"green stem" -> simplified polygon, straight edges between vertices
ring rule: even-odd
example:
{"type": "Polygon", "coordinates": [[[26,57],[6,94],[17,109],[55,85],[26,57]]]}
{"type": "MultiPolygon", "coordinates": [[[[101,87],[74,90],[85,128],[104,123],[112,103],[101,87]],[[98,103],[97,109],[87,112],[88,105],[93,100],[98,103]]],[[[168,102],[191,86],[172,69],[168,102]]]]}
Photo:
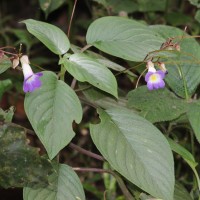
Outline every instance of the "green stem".
{"type": "Polygon", "coordinates": [[[191,139],[191,151],[193,156],[195,157],[195,153],[194,140],[194,134],[192,130],[190,131],[191,139]]]}
{"type": "MultiPolygon", "coordinates": [[[[62,63],[61,66],[61,67],[59,75],[60,76],[60,80],[64,81],[64,80],[66,69],[62,63]]],[[[63,56],[59,55],[60,60],[63,58],[61,57],[63,56]]]]}
{"type": "Polygon", "coordinates": [[[117,174],[110,170],[106,170],[97,168],[74,168],[72,169],[76,171],[89,172],[93,172],[104,173],[108,173],[114,176],[117,181],[120,188],[126,199],[127,200],[135,200],[134,198],[128,190],[124,182],[121,177],[117,175],[117,174]]]}

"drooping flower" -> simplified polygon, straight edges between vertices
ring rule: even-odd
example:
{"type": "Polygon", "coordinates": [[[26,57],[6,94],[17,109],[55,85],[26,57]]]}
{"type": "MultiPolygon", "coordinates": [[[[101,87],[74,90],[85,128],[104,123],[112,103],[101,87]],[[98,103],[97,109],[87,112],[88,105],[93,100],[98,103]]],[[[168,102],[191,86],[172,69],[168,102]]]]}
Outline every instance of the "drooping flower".
{"type": "Polygon", "coordinates": [[[41,87],[41,82],[40,78],[43,74],[42,72],[34,73],[33,72],[29,64],[29,61],[28,56],[24,55],[20,58],[20,61],[21,63],[24,76],[23,90],[25,93],[30,92],[32,92],[37,89],[41,87]]]}
{"type": "Polygon", "coordinates": [[[162,72],[163,71],[166,75],[168,72],[166,68],[164,63],[162,62],[158,62],[158,65],[162,72]]]}
{"type": "Polygon", "coordinates": [[[148,61],[147,64],[148,71],[146,75],[145,76],[145,81],[147,82],[147,86],[149,90],[160,89],[158,88],[163,88],[165,87],[165,83],[163,79],[165,78],[165,74],[167,74],[161,70],[156,71],[155,67],[154,69],[154,64],[150,61],[148,61]]]}

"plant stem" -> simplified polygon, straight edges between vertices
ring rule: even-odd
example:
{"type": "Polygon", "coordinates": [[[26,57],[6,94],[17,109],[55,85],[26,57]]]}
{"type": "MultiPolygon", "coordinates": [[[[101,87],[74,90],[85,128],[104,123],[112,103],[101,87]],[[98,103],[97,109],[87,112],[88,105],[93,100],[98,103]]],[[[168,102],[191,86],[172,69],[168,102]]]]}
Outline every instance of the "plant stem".
{"type": "Polygon", "coordinates": [[[77,0],[74,1],[74,6],[73,7],[71,16],[68,28],[67,36],[69,37],[70,35],[71,26],[74,15],[75,9],[76,8],[77,0]]]}
{"type": "Polygon", "coordinates": [[[110,170],[106,170],[97,168],[74,168],[72,169],[76,171],[87,172],[93,172],[104,173],[108,173],[114,176],[118,183],[120,188],[122,191],[124,195],[127,200],[134,200],[134,198],[128,190],[124,182],[121,177],[117,175],[117,174],[110,170]]]}
{"type": "Polygon", "coordinates": [[[71,88],[74,89],[77,81],[74,77],[71,84],[71,88]]]}
{"type": "Polygon", "coordinates": [[[82,53],[92,46],[93,45],[87,44],[86,46],[81,49],[81,53],[82,53]]]}
{"type": "Polygon", "coordinates": [[[96,159],[101,161],[105,161],[105,159],[101,156],[91,152],[80,147],[72,143],[70,143],[69,146],[71,148],[78,151],[79,152],[83,154],[88,155],[88,156],[96,159]]]}

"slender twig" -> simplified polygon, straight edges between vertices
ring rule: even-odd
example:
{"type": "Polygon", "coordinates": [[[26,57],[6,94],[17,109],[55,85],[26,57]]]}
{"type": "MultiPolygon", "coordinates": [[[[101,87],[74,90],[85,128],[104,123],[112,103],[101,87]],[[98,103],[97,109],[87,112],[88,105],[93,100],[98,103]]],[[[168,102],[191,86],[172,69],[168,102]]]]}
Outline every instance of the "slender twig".
{"type": "Polygon", "coordinates": [[[75,167],[77,168],[73,168],[73,170],[83,172],[91,172],[104,173],[108,173],[114,176],[118,183],[118,184],[122,191],[124,195],[127,200],[134,200],[133,196],[131,194],[128,190],[124,182],[121,177],[114,172],[110,170],[106,170],[97,168],[83,168],[75,167]]]}
{"type": "Polygon", "coordinates": [[[77,81],[74,77],[71,84],[71,88],[74,89],[77,81]]]}
{"type": "Polygon", "coordinates": [[[148,69],[145,69],[141,74],[138,79],[136,83],[135,89],[136,87],[137,89],[139,82],[140,79],[146,71],[148,69]]]}
{"type": "Polygon", "coordinates": [[[15,50],[17,48],[10,46],[6,46],[4,47],[0,47],[0,51],[2,49],[14,49],[15,50]]]}
{"type": "Polygon", "coordinates": [[[82,53],[92,46],[93,45],[88,44],[81,49],[81,53],[82,53]]]}
{"type": "Polygon", "coordinates": [[[75,0],[74,3],[73,10],[72,8],[72,13],[70,18],[70,22],[69,23],[67,36],[69,37],[70,35],[71,26],[74,15],[75,10],[77,2],[77,0],[75,0]]]}
{"type": "Polygon", "coordinates": [[[101,156],[91,152],[80,147],[72,143],[70,143],[69,146],[71,148],[78,151],[79,152],[88,156],[96,159],[101,161],[105,161],[105,159],[101,156]]]}

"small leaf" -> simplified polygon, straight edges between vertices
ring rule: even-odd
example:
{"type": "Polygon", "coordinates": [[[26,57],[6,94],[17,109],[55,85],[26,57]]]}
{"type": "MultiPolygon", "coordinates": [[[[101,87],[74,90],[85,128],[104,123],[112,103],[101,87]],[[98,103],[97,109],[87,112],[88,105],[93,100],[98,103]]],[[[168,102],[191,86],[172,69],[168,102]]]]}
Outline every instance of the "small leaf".
{"type": "Polygon", "coordinates": [[[0,101],[4,93],[5,92],[10,89],[12,85],[12,81],[9,79],[4,80],[0,81],[0,101]]]}
{"type": "Polygon", "coordinates": [[[25,101],[25,110],[28,117],[36,133],[45,147],[51,160],[57,153],[71,141],[75,134],[72,129],[72,123],[74,119],[78,124],[81,120],[82,116],[82,110],[80,102],[77,96],[73,90],[66,84],[62,81],[57,79],[57,77],[54,73],[46,71],[47,72],[43,72],[42,81],[42,87],[32,93],[26,94],[25,101]]]}
{"type": "Polygon", "coordinates": [[[126,107],[127,101],[127,100],[123,98],[119,98],[117,99],[100,90],[99,89],[92,86],[88,84],[83,83],[79,83],[80,91],[81,89],[84,95],[87,99],[87,101],[102,108],[107,109],[113,107],[126,107]]]}
{"type": "Polygon", "coordinates": [[[195,13],[195,18],[200,24],[200,10],[197,10],[196,15],[195,13]]]}
{"type": "Polygon", "coordinates": [[[5,188],[14,187],[21,187],[29,185],[33,187],[37,185],[43,186],[48,184],[48,175],[53,172],[51,164],[48,160],[44,158],[39,156],[37,149],[27,145],[27,141],[26,136],[24,129],[14,125],[5,125],[0,126],[0,147],[1,145],[0,152],[0,186],[5,188]]]}
{"type": "Polygon", "coordinates": [[[68,39],[64,32],[62,30],[55,26],[44,22],[38,21],[32,19],[28,19],[21,22],[24,23],[25,23],[28,31],[41,41],[42,43],[54,53],[60,55],[64,54],[65,53],[69,50],[70,46],[69,40],[68,39]]]}
{"type": "Polygon", "coordinates": [[[0,108],[0,121],[7,122],[12,122],[12,120],[14,113],[14,107],[10,107],[8,110],[4,111],[4,110],[0,108]]]}
{"type": "Polygon", "coordinates": [[[168,138],[168,141],[170,145],[172,150],[178,154],[186,161],[193,171],[196,178],[199,190],[200,190],[200,181],[199,176],[196,170],[196,165],[197,167],[198,163],[196,163],[194,158],[192,154],[186,149],[177,143],[172,140],[173,139],[168,138]]]}
{"type": "Polygon", "coordinates": [[[117,83],[115,78],[111,71],[94,59],[81,53],[77,53],[70,56],[69,61],[68,59],[64,57],[61,61],[64,65],[67,71],[78,80],[82,82],[88,82],[98,88],[116,97],[118,96],[117,93],[117,83]]]}
{"type": "Polygon", "coordinates": [[[200,8],[200,4],[199,0],[189,0],[189,2],[193,5],[194,5],[198,8],[200,8]]]}
{"type": "Polygon", "coordinates": [[[158,0],[154,1],[150,0],[137,0],[139,8],[140,13],[141,12],[160,11],[164,11],[166,7],[167,0],[158,0]]]}
{"type": "Polygon", "coordinates": [[[189,108],[187,114],[188,118],[192,128],[199,143],[200,143],[200,122],[199,124],[200,120],[200,103],[198,100],[198,102],[190,104],[189,103],[189,108]]]}
{"type": "Polygon", "coordinates": [[[23,195],[24,200],[65,200],[63,199],[70,200],[85,200],[85,195],[80,181],[78,177],[71,167],[68,166],[61,163],[55,173],[50,176],[49,177],[49,181],[50,183],[48,187],[44,188],[33,189],[29,187],[24,188],[23,195]]]}
{"type": "Polygon", "coordinates": [[[159,49],[161,45],[165,40],[149,28],[149,27],[134,20],[118,17],[108,16],[110,17],[103,17],[93,22],[88,29],[86,37],[87,43],[93,45],[97,48],[109,54],[125,59],[132,61],[143,61],[147,54],[152,51],[159,49]]]}
{"type": "Polygon", "coordinates": [[[94,0],[92,1],[98,2],[98,3],[103,5],[105,8],[109,9],[113,12],[118,13],[121,11],[128,12],[126,13],[131,13],[137,11],[138,9],[138,5],[135,1],[131,0],[122,0],[124,1],[118,0],[94,0]]]}
{"type": "Polygon", "coordinates": [[[128,107],[133,108],[135,108],[141,110],[140,114],[148,120],[152,122],[167,121],[175,119],[179,117],[179,116],[187,111],[187,103],[183,100],[176,97],[175,95],[165,88],[166,89],[161,89],[157,90],[149,91],[146,86],[143,86],[129,92],[128,97],[128,107]]]}
{"type": "Polygon", "coordinates": [[[176,182],[175,187],[174,196],[174,200],[192,200],[192,199],[189,193],[188,192],[180,183],[176,182]]]}
{"type": "Polygon", "coordinates": [[[166,139],[158,129],[145,119],[124,108],[112,108],[105,111],[99,109],[98,111],[101,121],[101,123],[97,125],[90,125],[90,128],[92,139],[98,149],[111,165],[116,170],[135,185],[154,196],[168,200],[173,200],[174,184],[174,168],[172,152],[166,139]]]}
{"type": "Polygon", "coordinates": [[[46,17],[52,12],[57,9],[65,3],[65,0],[39,0],[40,6],[41,8],[44,12],[46,17]]]}
{"type": "Polygon", "coordinates": [[[0,74],[4,72],[12,66],[12,64],[10,60],[7,56],[2,56],[4,57],[0,58],[0,74]]]}

